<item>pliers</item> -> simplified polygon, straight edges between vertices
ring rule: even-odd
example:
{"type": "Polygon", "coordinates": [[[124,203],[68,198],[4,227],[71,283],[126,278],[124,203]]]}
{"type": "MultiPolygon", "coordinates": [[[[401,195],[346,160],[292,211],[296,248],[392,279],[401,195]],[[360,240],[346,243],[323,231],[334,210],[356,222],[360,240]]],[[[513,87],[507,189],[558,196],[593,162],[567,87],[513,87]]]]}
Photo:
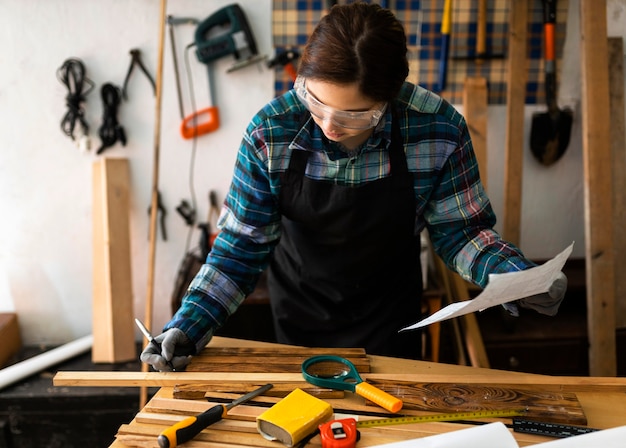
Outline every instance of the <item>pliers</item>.
{"type": "Polygon", "coordinates": [[[140,49],[130,49],[131,60],[131,64],[127,73],[123,86],[122,93],[123,97],[127,100],[127,94],[126,92],[129,79],[135,65],[138,65],[139,67],[144,73],[150,82],[153,88],[154,94],[156,97],[156,85],[154,80],[145,67],[140,58],[140,49]]]}

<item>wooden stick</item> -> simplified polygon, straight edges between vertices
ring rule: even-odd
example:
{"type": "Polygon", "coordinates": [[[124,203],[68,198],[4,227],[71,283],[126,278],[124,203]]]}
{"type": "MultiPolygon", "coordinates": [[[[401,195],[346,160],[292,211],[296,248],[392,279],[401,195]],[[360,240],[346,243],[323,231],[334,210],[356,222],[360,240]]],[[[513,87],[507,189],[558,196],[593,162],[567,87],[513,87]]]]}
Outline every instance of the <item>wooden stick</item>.
{"type": "MultiPolygon", "coordinates": [[[[150,211],[149,244],[148,270],[145,309],[144,325],[150,330],[152,329],[153,301],[156,252],[157,216],[158,212],[158,193],[159,171],[160,147],[161,112],[164,47],[166,15],[166,8],[167,0],[161,0],[160,5],[158,59],[156,78],[156,94],[155,117],[153,161],[151,205],[150,211]]],[[[140,390],[140,410],[147,403],[147,388],[143,385],[140,390]]],[[[148,368],[148,364],[142,363],[142,372],[147,372],[148,368]]]]}
{"type": "Polygon", "coordinates": [[[507,66],[507,102],[504,183],[504,205],[503,236],[509,241],[516,245],[520,244],[520,234],[522,187],[524,144],[524,108],[525,104],[528,60],[527,55],[528,0],[517,0],[510,3],[509,34],[509,46],[507,66]]]}
{"type": "MultiPolygon", "coordinates": [[[[243,373],[221,372],[202,373],[198,372],[149,372],[59,371],[53,378],[53,386],[86,387],[136,387],[140,386],[155,387],[171,387],[181,384],[195,383],[200,384],[218,383],[222,384],[229,381],[241,384],[248,382],[261,384],[270,383],[300,382],[307,384],[299,373],[243,373]]],[[[562,376],[526,375],[504,372],[500,374],[487,375],[477,374],[431,374],[373,373],[361,375],[365,379],[420,383],[443,383],[489,385],[507,385],[513,387],[543,388],[547,390],[575,392],[589,391],[604,392],[626,392],[626,378],[618,377],[584,377],[562,376]]]]}
{"type": "Polygon", "coordinates": [[[583,150],[585,245],[587,300],[587,314],[589,349],[589,364],[590,374],[596,376],[616,376],[617,368],[615,324],[615,297],[613,223],[613,210],[610,128],[611,123],[609,93],[606,0],[580,0],[582,84],[582,132],[583,150]]]}

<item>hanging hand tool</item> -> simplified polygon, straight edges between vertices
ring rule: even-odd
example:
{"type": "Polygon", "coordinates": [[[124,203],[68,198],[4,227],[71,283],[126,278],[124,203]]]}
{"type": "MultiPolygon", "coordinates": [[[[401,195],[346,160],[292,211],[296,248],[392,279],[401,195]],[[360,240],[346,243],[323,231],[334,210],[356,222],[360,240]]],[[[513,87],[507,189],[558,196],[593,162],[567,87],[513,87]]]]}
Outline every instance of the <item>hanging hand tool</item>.
{"type": "Polygon", "coordinates": [[[286,50],[279,53],[272,59],[268,63],[268,68],[272,68],[278,66],[282,66],[287,73],[294,82],[297,75],[297,71],[294,65],[294,61],[298,59],[300,55],[296,50],[290,49],[291,50],[286,50]]]}
{"type": "Polygon", "coordinates": [[[139,66],[140,70],[145,74],[152,86],[155,96],[156,94],[156,85],[154,80],[141,60],[141,54],[139,49],[130,49],[131,63],[124,82],[122,90],[122,94],[124,99],[128,100],[127,92],[127,88],[128,82],[135,66],[135,65],[139,66]]]}
{"type": "Polygon", "coordinates": [[[174,26],[183,24],[198,25],[199,21],[194,18],[177,18],[170,15],[167,18],[167,22],[169,30],[171,48],[172,52],[174,70],[179,108],[181,120],[184,120],[185,116],[183,104],[182,94],[179,71],[174,30],[174,26]]]}
{"type": "Polygon", "coordinates": [[[193,113],[184,119],[181,128],[182,136],[187,139],[215,131],[219,126],[219,111],[215,103],[215,93],[211,71],[211,63],[225,56],[234,55],[236,62],[226,72],[230,72],[264,60],[265,56],[258,56],[256,43],[245,15],[243,11],[237,3],[222,8],[200,23],[197,28],[195,34],[196,55],[199,61],[207,65],[209,85],[210,106],[193,113]]]}
{"type": "Polygon", "coordinates": [[[193,417],[189,417],[179,422],[162,432],[158,437],[158,443],[161,448],[173,448],[192,439],[204,429],[224,418],[231,409],[236,406],[250,400],[272,388],[273,384],[267,384],[241,397],[226,405],[217,405],[198,415],[193,417]]]}
{"type": "MultiPolygon", "coordinates": [[[[165,226],[165,222],[166,210],[163,204],[162,199],[160,192],[157,192],[157,211],[160,215],[160,221],[163,241],[167,241],[167,235],[165,226]]],[[[152,213],[152,206],[149,206],[148,210],[148,214],[151,215],[152,213]]]]}
{"type": "Polygon", "coordinates": [[[478,0],[478,5],[476,29],[476,40],[475,51],[467,55],[456,55],[451,58],[455,60],[472,60],[476,62],[476,64],[481,64],[487,60],[498,59],[503,59],[505,55],[502,53],[495,54],[487,51],[487,0],[478,0]]]}
{"type": "Polygon", "coordinates": [[[435,89],[438,93],[442,92],[446,86],[447,70],[450,40],[452,16],[452,0],[445,0],[441,26],[441,42],[439,66],[438,80],[435,89]]]}
{"type": "Polygon", "coordinates": [[[560,109],[557,103],[556,43],[556,0],[543,0],[544,34],[544,60],[546,104],[548,108],[547,112],[533,114],[531,127],[530,142],[531,151],[538,161],[544,165],[550,165],[557,161],[564,153],[569,143],[573,117],[573,112],[570,108],[560,109]]]}

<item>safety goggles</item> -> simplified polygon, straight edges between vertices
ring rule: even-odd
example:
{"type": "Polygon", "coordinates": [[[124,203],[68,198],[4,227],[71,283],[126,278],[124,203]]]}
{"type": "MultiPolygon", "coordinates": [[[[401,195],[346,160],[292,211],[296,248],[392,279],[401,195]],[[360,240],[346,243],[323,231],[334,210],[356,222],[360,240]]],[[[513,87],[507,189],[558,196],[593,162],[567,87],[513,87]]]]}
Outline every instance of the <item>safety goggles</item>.
{"type": "Polygon", "coordinates": [[[308,91],[303,77],[297,77],[294,86],[295,91],[299,99],[311,114],[322,121],[328,120],[337,126],[348,129],[363,130],[373,128],[378,124],[384,113],[386,108],[386,103],[378,108],[362,111],[344,111],[333,108],[324,104],[317,99],[308,91]]]}

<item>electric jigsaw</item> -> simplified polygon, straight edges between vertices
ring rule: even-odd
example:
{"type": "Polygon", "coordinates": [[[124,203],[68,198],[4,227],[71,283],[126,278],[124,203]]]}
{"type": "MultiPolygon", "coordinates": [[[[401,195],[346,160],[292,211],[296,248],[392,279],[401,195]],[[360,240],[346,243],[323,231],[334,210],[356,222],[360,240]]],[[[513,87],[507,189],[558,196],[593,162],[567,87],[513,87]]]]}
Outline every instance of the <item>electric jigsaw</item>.
{"type": "Polygon", "coordinates": [[[200,23],[196,29],[195,36],[196,55],[200,62],[208,64],[218,59],[233,54],[237,62],[227,70],[232,71],[257,62],[265,57],[258,56],[257,46],[244,12],[238,4],[233,4],[222,8],[200,23]]]}
{"type": "MultiPolygon", "coordinates": [[[[238,4],[231,4],[220,9],[198,24],[195,33],[194,42],[196,49],[196,55],[199,61],[207,65],[211,102],[215,102],[213,83],[211,73],[211,63],[225,56],[233,55],[237,61],[226,72],[231,72],[263,60],[266,56],[259,56],[255,40],[244,12],[238,4]]],[[[181,125],[181,135],[187,139],[192,138],[218,130],[220,123],[218,106],[212,105],[185,117],[181,125]]]]}

